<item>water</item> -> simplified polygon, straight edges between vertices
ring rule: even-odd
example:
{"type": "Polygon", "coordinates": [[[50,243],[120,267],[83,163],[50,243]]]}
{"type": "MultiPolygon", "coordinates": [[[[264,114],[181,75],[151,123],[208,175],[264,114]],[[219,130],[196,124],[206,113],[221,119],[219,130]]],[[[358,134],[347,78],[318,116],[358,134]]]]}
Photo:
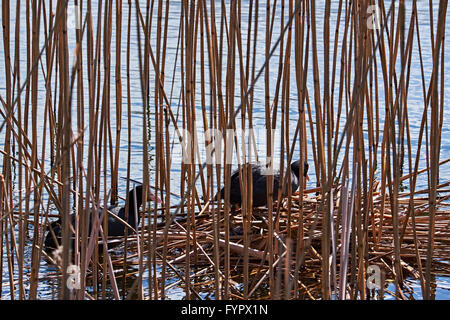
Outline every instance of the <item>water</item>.
{"type": "MultiPolygon", "coordinates": [[[[132,22],[131,51],[131,110],[131,170],[130,175],[133,179],[142,180],[143,172],[143,150],[141,142],[143,124],[141,86],[138,74],[139,68],[136,33],[136,18],[134,10],[131,18],[132,22]]],[[[180,80],[180,56],[175,64],[181,6],[179,1],[171,1],[168,29],[165,88],[169,94],[173,84],[173,94],[170,102],[175,113],[179,105],[180,80]],[[171,78],[175,68],[175,78],[171,78]]],[[[408,95],[408,111],[413,149],[415,153],[423,108],[422,76],[416,40],[414,45],[408,95]]],[[[418,1],[418,15],[420,27],[425,79],[428,84],[433,64],[430,43],[430,28],[428,0],[418,1]]],[[[254,119],[257,141],[258,154],[262,155],[266,153],[264,126],[265,126],[264,101],[265,94],[263,77],[255,84],[254,119]]],[[[258,47],[256,57],[256,70],[260,69],[265,60],[265,4],[260,4],[258,26],[258,47]]],[[[123,18],[121,56],[121,64],[124,108],[127,100],[126,81],[126,39],[128,12],[128,5],[124,2],[122,14],[123,18]]],[[[175,143],[172,157],[171,180],[171,191],[179,194],[182,153],[179,144],[175,143]]],[[[128,125],[126,112],[123,113],[120,149],[119,176],[126,176],[128,144],[128,125]]],[[[20,70],[21,82],[25,80],[27,46],[26,48],[25,8],[21,8],[20,70]]],[[[323,70],[322,23],[321,18],[324,14],[324,0],[316,1],[317,33],[318,52],[321,71],[323,70]]],[[[291,116],[292,123],[290,127],[292,140],[298,115],[296,108],[298,101],[297,90],[295,86],[295,71],[291,70],[291,116]]],[[[72,1],[69,5],[69,33],[70,65],[74,60],[75,40],[74,9],[72,1]]],[[[442,136],[441,159],[450,158],[450,127],[446,126],[447,118],[445,113],[442,136]]],[[[274,97],[279,55],[276,51],[269,64],[270,74],[270,95],[274,97]]],[[[438,288],[436,298],[441,299],[450,299],[450,280],[445,277],[437,277],[438,288]]],[[[40,283],[39,298],[44,299],[53,298],[53,280],[47,280],[40,283]]],[[[330,34],[332,42],[337,18],[338,1],[332,1],[330,20],[331,25],[330,34]]],[[[248,8],[248,2],[243,2],[242,7],[242,29],[243,43],[246,43],[248,8]]],[[[39,77],[38,105],[43,109],[46,94],[42,72],[39,77]]],[[[272,44],[278,39],[280,32],[280,5],[278,1],[272,44]]],[[[11,0],[11,48],[14,48],[14,39],[16,3],[11,0]]],[[[114,5],[111,51],[112,71],[115,67],[115,7],[114,5]]],[[[450,163],[440,168],[441,183],[447,181],[450,174],[450,163]]],[[[111,101],[113,109],[115,105],[115,73],[111,72],[111,101]]],[[[170,298],[177,299],[183,297],[183,291],[176,287],[168,293],[170,298]]],[[[445,78],[450,72],[450,50],[445,51],[445,78]]],[[[6,77],[0,76],[0,94],[4,98],[6,94],[6,77]]],[[[40,273],[43,277],[53,270],[43,261],[40,267],[40,273]]],[[[426,175],[420,175],[417,185],[418,189],[427,188],[426,175]]],[[[313,78],[311,69],[307,82],[312,103],[313,78]]],[[[98,2],[92,2],[95,35],[98,2]]],[[[216,1],[217,24],[220,23],[221,5],[220,1],[216,1]]],[[[314,169],[310,170],[311,185],[315,185],[316,180],[314,169]]],[[[124,195],[126,186],[124,181],[120,181],[119,193],[124,195]]],[[[416,298],[420,298],[420,285],[417,289],[417,282],[412,282],[415,290],[416,298]]],[[[275,145],[275,163],[279,162],[279,145],[275,145]]],[[[450,90],[444,90],[444,101],[450,101],[450,90]]],[[[111,112],[111,122],[113,129],[117,122],[114,112],[111,112]]],[[[424,148],[421,150],[421,169],[425,166],[424,148]]],[[[9,287],[3,286],[3,295],[8,299],[9,287]]],[[[310,133],[308,129],[308,151],[312,150],[310,133]]],[[[0,62],[0,74],[5,74],[5,64],[0,62]]],[[[200,89],[196,93],[196,103],[200,105],[200,89]]],[[[445,37],[445,48],[450,48],[450,39],[445,37]]],[[[434,9],[434,18],[438,16],[438,6],[436,2],[434,9]]],[[[379,102],[384,101],[384,94],[380,88],[379,102]]],[[[407,3],[407,24],[409,23],[410,9],[407,3]]],[[[154,76],[150,85],[150,92],[154,91],[154,76]]],[[[397,63],[396,68],[398,76],[401,71],[401,66],[397,63]]],[[[39,122],[38,132],[42,132],[43,122],[39,122]]],[[[155,136],[154,131],[150,138],[154,147],[155,136]]],[[[41,46],[44,38],[43,28],[41,27],[41,46]]],[[[156,40],[152,37],[152,48],[156,48],[156,40]]],[[[0,55],[0,60],[4,61],[3,46],[0,55]]],[[[44,160],[46,168],[50,168],[49,160],[44,160]]],[[[237,78],[236,93],[239,94],[239,82],[237,78]]],[[[240,97],[236,96],[236,105],[240,105],[240,97]]],[[[29,261],[31,254],[30,250],[25,253],[29,261]]],[[[381,119],[385,109],[380,105],[381,119]]],[[[381,67],[377,79],[382,80],[381,67]]],[[[101,66],[101,77],[100,84],[103,80],[103,69],[101,66]]],[[[338,41],[338,53],[343,42],[338,41]]],[[[195,86],[200,87],[200,75],[195,86]]],[[[173,133],[172,140],[176,142],[178,138],[173,133]]],[[[338,59],[337,76],[341,66],[338,59]]],[[[152,24],[156,27],[156,13],[152,24]]],[[[202,141],[201,130],[199,130],[199,141],[202,141]]],[[[201,163],[206,153],[201,152],[201,163]]],[[[203,128],[202,122],[198,122],[198,128],[203,128]]],[[[89,110],[86,102],[86,119],[89,110]]],[[[76,118],[74,113],[73,121],[76,128],[76,118]]],[[[201,71],[197,63],[197,75],[201,71]]],[[[297,149],[294,158],[300,156],[297,149]]],[[[85,64],[84,76],[88,75],[85,64]]],[[[225,1],[228,10],[230,1],[225,1]]],[[[336,82],[336,92],[340,83],[336,82]]],[[[200,106],[197,119],[200,119],[200,106]]],[[[153,115],[149,121],[154,123],[153,115]]],[[[387,0],[386,8],[391,4],[387,0]]],[[[38,141],[38,150],[42,147],[38,141]]],[[[6,272],[2,278],[7,279],[6,272]]],[[[86,101],[88,96],[85,87],[86,101]]],[[[285,22],[289,18],[286,13],[285,22]]],[[[115,131],[111,139],[115,139],[115,131]]],[[[2,148],[4,138],[0,142],[2,148]]],[[[339,38],[342,40],[342,30],[339,38]]],[[[11,58],[14,61],[14,51],[11,58]]],[[[236,70],[239,70],[237,60],[236,70]]],[[[172,205],[177,202],[174,198],[172,205]]],[[[42,60],[45,62],[45,53],[42,60]]],[[[223,76],[226,70],[224,65],[223,76]]],[[[365,130],[368,124],[364,123],[365,130]]],[[[337,109],[337,96],[335,105],[337,109]]]]}

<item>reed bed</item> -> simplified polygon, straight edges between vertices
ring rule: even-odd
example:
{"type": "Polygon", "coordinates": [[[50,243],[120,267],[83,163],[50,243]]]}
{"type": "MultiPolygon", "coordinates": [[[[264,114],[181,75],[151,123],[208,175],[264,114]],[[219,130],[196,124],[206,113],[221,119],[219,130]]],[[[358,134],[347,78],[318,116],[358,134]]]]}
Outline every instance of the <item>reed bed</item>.
{"type": "MultiPolygon", "coordinates": [[[[448,1],[320,1],[310,0],[238,1],[68,1],[2,1],[2,66],[0,98],[0,243],[0,299],[39,299],[41,288],[56,279],[57,299],[168,299],[173,288],[181,288],[185,299],[383,299],[386,293],[398,299],[412,298],[408,279],[418,279],[423,299],[435,299],[435,277],[449,275],[449,182],[444,174],[448,160],[441,160],[441,146],[446,140],[445,112],[448,47],[446,40],[448,1]],[[130,190],[137,178],[145,188],[140,226],[115,239],[108,237],[107,211],[101,222],[91,209],[107,208],[109,204],[131,205],[119,191],[130,190]],[[287,196],[276,198],[268,192],[267,208],[253,208],[251,171],[241,164],[255,160],[270,163],[279,158],[280,182],[287,196]],[[309,161],[315,185],[300,183],[298,191],[290,188],[290,163],[297,159],[309,161]],[[63,245],[56,256],[48,256],[42,248],[49,223],[61,219],[63,245]],[[230,178],[233,167],[239,170],[243,201],[237,213],[230,206],[230,178]],[[371,289],[371,276],[380,267],[380,289],[371,289]],[[226,134],[240,129],[250,133],[243,137],[226,134]],[[216,202],[216,194],[225,187],[225,198],[216,202]],[[118,244],[120,249],[109,250],[105,243],[118,244]],[[66,284],[79,281],[77,288],[66,284]],[[88,221],[96,221],[91,231],[88,221]],[[205,154],[214,161],[202,160],[205,154]]],[[[269,192],[274,177],[267,175],[269,192]]]]}
{"type": "MultiPolygon", "coordinates": [[[[277,230],[274,234],[277,247],[272,259],[276,277],[276,289],[273,293],[275,297],[289,299],[295,296],[311,299],[321,299],[322,260],[321,247],[323,216],[317,209],[325,198],[314,189],[305,189],[302,210],[299,205],[299,194],[293,195],[290,209],[286,199],[281,200],[277,222],[277,230]],[[291,259],[301,233],[299,220],[303,221],[302,267],[298,271],[298,292],[293,292],[293,282],[295,271],[295,261],[291,259]]],[[[198,296],[210,295],[214,290],[213,278],[215,266],[212,259],[214,251],[214,226],[212,220],[213,211],[204,211],[195,213],[196,235],[190,235],[190,247],[198,250],[191,250],[188,255],[185,250],[187,234],[186,219],[179,217],[166,231],[164,222],[160,224],[156,231],[158,264],[165,260],[173,271],[182,269],[186,260],[197,254],[191,277],[191,294],[198,296]],[[168,242],[167,248],[163,245],[164,241],[168,242]]],[[[376,265],[384,269],[381,287],[376,290],[368,290],[364,299],[383,299],[397,294],[388,290],[388,284],[393,282],[396,276],[393,268],[394,254],[392,211],[388,209],[390,198],[385,199],[385,208],[383,213],[380,188],[380,181],[375,181],[373,191],[374,197],[373,216],[368,229],[367,250],[364,254],[365,268],[376,265]],[[381,227],[383,231],[382,237],[377,237],[377,232],[381,227]]],[[[408,221],[409,200],[399,200],[399,223],[405,226],[401,235],[402,243],[400,258],[402,277],[424,282],[423,270],[418,262],[424,263],[427,257],[427,245],[429,217],[429,200],[418,191],[414,196],[412,209],[415,216],[408,221]]],[[[267,209],[260,208],[256,210],[251,222],[248,238],[248,255],[249,281],[252,285],[247,298],[263,299],[269,297],[268,288],[269,260],[267,209]]],[[[333,280],[329,295],[337,298],[345,291],[345,298],[356,298],[362,291],[361,285],[366,285],[359,270],[345,269],[343,260],[351,261],[353,257],[358,255],[357,247],[350,248],[347,255],[342,255],[344,229],[340,228],[332,235],[336,251],[330,260],[331,269],[340,273],[330,273],[333,280]],[[344,290],[337,285],[342,275],[354,281],[349,282],[344,290]]],[[[432,276],[450,276],[450,267],[448,262],[449,246],[450,203],[444,201],[449,196],[443,196],[436,210],[435,237],[432,276]]],[[[230,236],[229,246],[230,250],[230,290],[233,299],[244,299],[244,292],[241,285],[244,267],[244,236],[235,234],[230,236]]],[[[333,190],[333,225],[338,225],[340,217],[337,213],[344,205],[344,201],[350,203],[352,199],[343,192],[343,185],[334,185],[333,190]]],[[[401,299],[408,299],[413,291],[407,284],[403,284],[398,294],[401,299]]],[[[237,211],[229,223],[234,227],[242,226],[243,220],[242,212],[237,211]]],[[[175,273],[174,280],[163,290],[168,290],[175,285],[182,286],[183,278],[175,273]]],[[[438,187],[439,193],[447,193],[446,184],[438,187]]],[[[118,256],[114,263],[119,267],[123,262],[118,256]]],[[[219,247],[225,247],[225,240],[219,239],[219,247]]],[[[137,249],[135,245],[129,250],[137,256],[137,249]]],[[[223,236],[226,231],[222,228],[218,231],[223,236]]],[[[410,197],[405,192],[400,198],[410,197]]],[[[224,254],[219,261],[223,265],[224,254]]],[[[218,274],[223,277],[222,269],[218,274]]],[[[278,209],[276,204],[273,211],[278,209]]]]}

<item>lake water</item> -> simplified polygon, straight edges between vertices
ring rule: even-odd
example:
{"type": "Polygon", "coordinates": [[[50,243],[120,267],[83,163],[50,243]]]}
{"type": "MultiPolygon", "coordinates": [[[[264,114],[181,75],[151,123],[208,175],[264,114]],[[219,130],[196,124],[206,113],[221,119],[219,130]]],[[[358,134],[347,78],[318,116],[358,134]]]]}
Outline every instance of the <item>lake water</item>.
{"type": "MultiPolygon", "coordinates": [[[[131,171],[130,176],[134,179],[141,181],[143,174],[142,164],[143,154],[142,142],[143,112],[136,35],[136,18],[134,10],[132,15],[131,58],[131,116],[131,171]]],[[[170,14],[168,28],[168,42],[167,47],[165,88],[168,93],[173,84],[172,110],[176,111],[179,105],[180,79],[180,57],[176,58],[179,29],[179,21],[181,6],[179,1],[170,1],[170,14]]],[[[419,55],[416,40],[414,45],[408,95],[408,111],[413,149],[416,149],[424,103],[419,55]]],[[[433,64],[431,52],[429,10],[428,1],[418,1],[418,17],[420,26],[422,50],[425,75],[428,84],[433,64]]],[[[263,129],[265,125],[264,100],[265,94],[263,77],[255,84],[254,117],[255,130],[263,129]]],[[[256,71],[263,66],[265,59],[265,2],[260,4],[258,26],[258,48],[256,56],[256,71]]],[[[179,194],[180,182],[181,148],[175,143],[172,157],[171,180],[171,191],[179,194]]],[[[122,62],[123,100],[126,104],[126,39],[128,12],[128,5],[124,1],[123,10],[122,47],[122,62]]],[[[128,144],[126,113],[122,120],[122,130],[120,152],[119,176],[126,176],[128,144]]],[[[20,72],[22,81],[26,78],[26,48],[25,8],[21,8],[20,72]]],[[[318,48],[320,67],[323,71],[322,20],[324,13],[324,0],[316,1],[318,48]]],[[[292,140],[298,116],[295,107],[298,101],[294,68],[291,73],[291,120],[292,140]]],[[[447,124],[446,112],[444,114],[444,123],[442,134],[441,159],[450,158],[450,128],[447,124]]],[[[71,2],[69,6],[69,32],[70,64],[72,65],[75,46],[74,7],[71,2]]],[[[437,280],[438,285],[437,298],[450,300],[450,279],[440,276],[437,280]]],[[[269,63],[271,75],[270,78],[271,98],[274,94],[278,67],[278,55],[276,51],[269,63]]],[[[51,281],[40,283],[39,298],[44,299],[52,298],[56,291],[51,281]]],[[[5,76],[4,52],[3,45],[0,54],[0,95],[5,98],[5,76]]],[[[447,34],[445,41],[445,78],[450,74],[450,40],[447,34]]],[[[242,6],[242,26],[243,44],[246,36],[248,11],[248,1],[243,1],[242,6]]],[[[273,46],[280,33],[280,5],[278,1],[272,42],[273,46]]],[[[334,29],[337,17],[338,1],[332,1],[331,19],[331,41],[334,41],[334,29]]],[[[46,92],[44,78],[40,72],[40,79],[38,103],[43,110],[46,92]]],[[[16,3],[11,0],[11,48],[14,48],[14,38],[16,3]]],[[[440,182],[448,182],[450,175],[450,164],[448,163],[440,168],[440,182]]],[[[257,142],[258,154],[264,155],[266,151],[264,135],[257,134],[257,142]]],[[[111,75],[111,106],[115,104],[115,76],[114,71],[111,75]]],[[[174,289],[168,296],[173,299],[181,298],[184,294],[181,289],[174,289]]],[[[418,181],[417,189],[427,188],[426,175],[421,175],[418,181]]],[[[308,76],[308,86],[312,103],[313,80],[312,69],[308,76]]],[[[54,270],[42,261],[40,272],[44,275],[54,270]]],[[[92,1],[94,27],[97,22],[97,1],[92,1]]],[[[115,52],[115,40],[112,40],[111,51],[112,70],[114,70],[115,52]]],[[[220,22],[221,2],[216,0],[217,21],[220,22]]],[[[444,102],[450,101],[450,90],[444,90],[444,102]]],[[[315,173],[313,167],[310,171],[311,184],[315,185],[315,173]]],[[[416,298],[420,297],[420,285],[416,282],[412,282],[413,287],[417,287],[416,298]]],[[[9,286],[4,285],[2,295],[8,299],[9,286]]],[[[119,186],[119,193],[124,194],[126,186],[123,180],[119,186]]],[[[438,13],[438,2],[434,5],[435,29],[438,13]]],[[[425,155],[422,148],[420,169],[425,166],[425,155]]],[[[115,9],[114,7],[112,39],[115,39],[115,9]]],[[[111,112],[111,122],[113,129],[116,123],[115,113],[111,112]]],[[[407,2],[407,24],[408,26],[411,8],[407,2]]],[[[200,105],[200,89],[196,93],[196,102],[200,105]]],[[[311,138],[308,131],[308,147],[311,153],[311,138]]],[[[378,68],[380,84],[382,79],[381,68],[378,68]]],[[[384,101],[383,93],[380,87],[380,101],[384,101]]],[[[3,136],[0,132],[0,147],[4,142],[3,136]]],[[[154,82],[150,86],[150,93],[154,92],[154,82]]],[[[279,155],[279,144],[275,149],[275,155],[279,155]]],[[[240,104],[240,97],[236,96],[236,105],[240,104]]],[[[7,281],[7,271],[5,269],[3,279],[7,281]]],[[[239,88],[239,80],[236,76],[236,89],[239,88]]],[[[156,26],[156,13],[153,18],[153,25],[156,26]]],[[[343,42],[338,41],[338,53],[343,42]]],[[[200,87],[200,77],[197,76],[197,86],[200,87]]],[[[225,1],[227,11],[229,7],[229,1],[225,1]]],[[[399,74],[402,66],[396,65],[399,74]]],[[[156,47],[154,37],[151,46],[156,47]]],[[[50,169],[50,163],[46,160],[46,166],[50,169]]],[[[153,144],[155,136],[154,132],[151,137],[153,144]]],[[[198,128],[202,129],[203,125],[199,122],[198,128]]],[[[338,63],[337,74],[339,74],[340,64],[338,63]]],[[[85,65],[84,76],[88,75],[85,65]]],[[[41,47],[44,38],[41,33],[41,47]]],[[[87,79],[85,91],[87,100],[87,79]]],[[[275,162],[279,162],[280,158],[276,156],[275,162]]],[[[384,108],[380,107],[380,112],[384,113],[384,108]]],[[[174,133],[173,140],[178,141],[174,133]]],[[[286,12],[285,21],[289,18],[286,12]]],[[[223,74],[227,71],[224,65],[223,74]]],[[[299,156],[298,150],[294,158],[299,156]]],[[[386,1],[387,9],[390,2],[386,1]]],[[[86,105],[86,120],[88,110],[86,105]]],[[[198,108],[200,120],[200,106],[198,108]]],[[[306,125],[309,129],[309,120],[306,125]]]]}

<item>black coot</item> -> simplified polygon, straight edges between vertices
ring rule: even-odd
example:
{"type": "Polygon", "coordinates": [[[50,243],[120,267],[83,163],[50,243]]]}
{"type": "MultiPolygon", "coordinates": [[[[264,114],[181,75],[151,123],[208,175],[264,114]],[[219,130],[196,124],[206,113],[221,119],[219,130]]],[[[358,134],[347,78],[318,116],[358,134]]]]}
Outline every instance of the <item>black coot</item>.
{"type": "MultiPolygon", "coordinates": [[[[142,192],[143,188],[140,184],[130,191],[129,191],[129,208],[128,219],[125,219],[125,206],[121,206],[115,205],[108,207],[108,210],[116,215],[120,218],[128,223],[131,227],[136,228],[139,224],[140,216],[138,213],[136,222],[135,208],[139,209],[142,204],[142,192]]],[[[108,236],[123,236],[127,227],[120,221],[108,213],[107,219],[108,221],[108,236]]],[[[50,231],[49,227],[47,227],[47,233],[44,244],[45,250],[48,254],[58,248],[55,239],[50,231]]],[[[61,242],[61,235],[62,231],[61,224],[61,220],[58,220],[51,223],[50,226],[52,228],[59,245],[61,242]]],[[[75,224],[75,215],[71,216],[73,227],[75,224]]],[[[89,233],[93,225],[90,220],[89,227],[89,233]]],[[[103,209],[99,209],[98,211],[99,217],[103,209]]],[[[72,247],[74,246],[74,242],[72,240],[72,247]]],[[[154,197],[151,193],[150,198],[154,197]]]]}
{"type": "MultiPolygon", "coordinates": [[[[253,193],[253,206],[256,207],[265,206],[267,203],[267,184],[266,165],[257,163],[251,165],[252,169],[253,193]]],[[[234,206],[239,205],[240,207],[242,202],[241,195],[239,173],[239,169],[231,175],[230,192],[230,203],[234,206]]],[[[291,174],[292,192],[295,192],[299,186],[300,160],[291,163],[291,174]]],[[[274,172],[273,179],[273,199],[276,200],[278,195],[278,188],[280,181],[280,172],[274,172]]],[[[308,163],[305,160],[304,167],[303,176],[309,179],[307,174],[309,167],[308,163]]],[[[221,199],[224,199],[225,192],[225,188],[221,188],[220,195],[221,199]]],[[[248,163],[244,165],[248,168],[250,167],[248,163]]]]}

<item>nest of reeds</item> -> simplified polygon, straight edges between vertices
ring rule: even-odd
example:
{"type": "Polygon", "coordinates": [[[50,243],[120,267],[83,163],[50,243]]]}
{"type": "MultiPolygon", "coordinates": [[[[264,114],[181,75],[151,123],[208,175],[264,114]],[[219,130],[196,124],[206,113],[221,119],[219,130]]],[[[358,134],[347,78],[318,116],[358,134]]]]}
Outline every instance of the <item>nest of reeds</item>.
{"type": "MultiPolygon", "coordinates": [[[[412,290],[403,279],[414,279],[425,282],[427,261],[430,257],[431,275],[450,275],[450,265],[448,259],[450,255],[450,211],[446,195],[436,200],[432,236],[432,251],[428,246],[430,234],[430,201],[425,195],[426,190],[416,192],[412,195],[408,193],[400,193],[397,200],[397,219],[393,219],[390,195],[381,193],[380,183],[374,182],[371,194],[373,198],[368,208],[364,210],[364,196],[349,193],[343,185],[333,186],[331,207],[326,205],[327,195],[323,196],[318,188],[305,190],[302,200],[298,194],[274,204],[271,212],[266,208],[254,208],[247,221],[242,210],[232,213],[226,213],[223,207],[211,204],[194,217],[186,217],[159,223],[155,231],[158,246],[154,248],[159,266],[173,270],[180,279],[177,283],[182,283],[187,272],[192,277],[207,276],[191,283],[191,292],[197,295],[206,291],[229,290],[229,298],[268,298],[268,291],[274,297],[315,299],[323,296],[324,264],[328,274],[328,289],[330,294],[345,294],[347,298],[364,294],[368,297],[376,295],[381,290],[405,298],[412,290]],[[366,290],[369,275],[367,268],[376,265],[382,270],[383,284],[375,290],[366,290]],[[324,238],[328,240],[329,259],[324,262],[323,255],[324,238]],[[324,212],[329,212],[329,229],[324,227],[324,212]],[[388,289],[389,282],[399,289],[395,293],[388,289]],[[341,276],[345,275],[346,282],[342,283],[341,276]],[[358,210],[350,210],[351,204],[358,210]],[[355,201],[361,202],[360,206],[355,205],[355,201]],[[224,227],[229,219],[229,228],[224,227]],[[269,214],[273,218],[270,224],[269,214]],[[266,289],[274,286],[273,290],[266,289]]],[[[447,183],[438,187],[439,194],[445,194],[447,183]]],[[[143,250],[152,250],[148,246],[143,250]]],[[[167,288],[174,286],[173,282],[167,288]]]]}

